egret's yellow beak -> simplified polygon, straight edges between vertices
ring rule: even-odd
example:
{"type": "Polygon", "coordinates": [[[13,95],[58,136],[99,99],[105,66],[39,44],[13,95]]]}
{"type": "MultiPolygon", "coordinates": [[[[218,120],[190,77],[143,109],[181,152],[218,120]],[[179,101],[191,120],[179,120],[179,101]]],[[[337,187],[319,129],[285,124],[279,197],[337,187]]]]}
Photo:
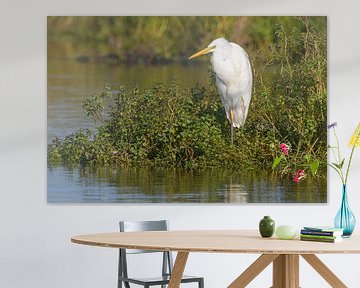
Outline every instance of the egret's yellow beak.
{"type": "Polygon", "coordinates": [[[205,54],[209,53],[210,51],[213,47],[208,47],[194,54],[188,58],[189,60],[205,54]]]}

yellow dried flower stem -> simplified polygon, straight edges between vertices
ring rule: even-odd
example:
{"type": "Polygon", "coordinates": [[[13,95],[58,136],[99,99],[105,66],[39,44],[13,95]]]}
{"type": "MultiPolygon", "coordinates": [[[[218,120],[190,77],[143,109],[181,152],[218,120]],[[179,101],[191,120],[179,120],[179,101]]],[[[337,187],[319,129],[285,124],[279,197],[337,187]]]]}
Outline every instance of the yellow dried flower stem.
{"type": "Polygon", "coordinates": [[[354,147],[359,147],[360,149],[360,122],[352,135],[350,140],[349,142],[349,146],[351,147],[356,146],[354,147]]]}

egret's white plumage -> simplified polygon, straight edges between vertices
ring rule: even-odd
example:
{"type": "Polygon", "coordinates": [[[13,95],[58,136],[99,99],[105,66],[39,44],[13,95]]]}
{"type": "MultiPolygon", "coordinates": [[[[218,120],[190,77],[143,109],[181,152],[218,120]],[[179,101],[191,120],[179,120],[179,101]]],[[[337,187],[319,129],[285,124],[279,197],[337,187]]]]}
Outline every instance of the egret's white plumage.
{"type": "Polygon", "coordinates": [[[207,53],[213,53],[210,60],[214,71],[216,75],[216,84],[221,95],[221,100],[226,112],[226,115],[231,125],[231,140],[233,143],[233,127],[239,128],[244,124],[247,117],[249,107],[251,98],[252,82],[252,73],[248,55],[242,47],[223,38],[218,38],[210,43],[208,47],[193,55],[188,59],[191,59],[207,53]]]}

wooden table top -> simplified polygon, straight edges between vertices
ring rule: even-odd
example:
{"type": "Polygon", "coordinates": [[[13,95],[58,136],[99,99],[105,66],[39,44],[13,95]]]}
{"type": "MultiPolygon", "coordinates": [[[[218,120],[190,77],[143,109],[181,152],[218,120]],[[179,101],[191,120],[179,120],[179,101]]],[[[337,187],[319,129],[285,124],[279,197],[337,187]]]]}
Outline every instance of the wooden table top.
{"type": "Polygon", "coordinates": [[[127,232],[103,233],[75,236],[70,240],[75,243],[94,246],[105,247],[134,249],[151,250],[171,251],[194,252],[235,253],[268,254],[323,254],[360,253],[360,235],[355,235],[340,242],[336,243],[331,243],[300,241],[298,237],[291,240],[282,240],[275,238],[262,238],[257,230],[196,230],[180,231],[148,232],[127,232]]]}

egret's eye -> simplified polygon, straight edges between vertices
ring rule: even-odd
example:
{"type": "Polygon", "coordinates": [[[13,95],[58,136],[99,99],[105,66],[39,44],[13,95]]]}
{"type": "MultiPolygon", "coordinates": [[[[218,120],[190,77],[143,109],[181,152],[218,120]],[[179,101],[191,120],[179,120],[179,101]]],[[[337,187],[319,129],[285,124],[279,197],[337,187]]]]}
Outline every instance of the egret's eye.
{"type": "Polygon", "coordinates": [[[216,45],[211,46],[208,48],[212,49],[215,49],[216,47],[216,45]]]}

